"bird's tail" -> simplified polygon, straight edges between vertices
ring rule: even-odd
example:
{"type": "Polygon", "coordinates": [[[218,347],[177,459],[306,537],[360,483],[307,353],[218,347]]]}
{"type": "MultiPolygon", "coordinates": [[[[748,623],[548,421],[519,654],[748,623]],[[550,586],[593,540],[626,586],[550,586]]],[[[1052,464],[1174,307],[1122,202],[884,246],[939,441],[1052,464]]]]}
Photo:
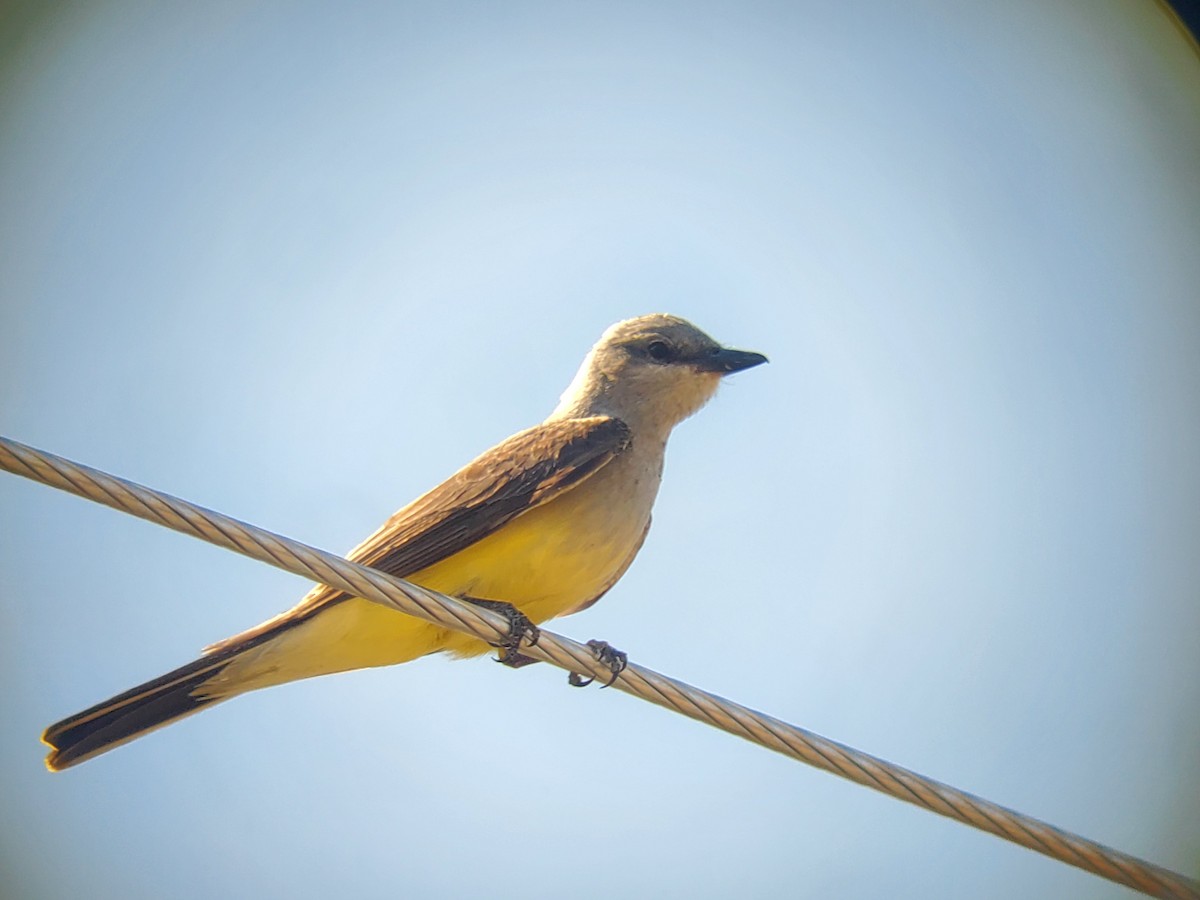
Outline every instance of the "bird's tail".
{"type": "Polygon", "coordinates": [[[238,657],[245,647],[232,647],[201,658],[52,725],[45,730],[41,740],[52,749],[45,761],[49,770],[59,771],[89,759],[156,729],[236,695],[237,690],[214,696],[199,689],[238,657]]]}

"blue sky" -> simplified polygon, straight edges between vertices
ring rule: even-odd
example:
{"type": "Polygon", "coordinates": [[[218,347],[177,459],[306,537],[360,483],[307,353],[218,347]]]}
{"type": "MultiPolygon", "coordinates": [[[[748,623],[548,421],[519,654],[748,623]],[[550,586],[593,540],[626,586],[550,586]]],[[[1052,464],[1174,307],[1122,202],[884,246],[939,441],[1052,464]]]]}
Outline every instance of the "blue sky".
{"type": "MultiPolygon", "coordinates": [[[[13,22],[0,79],[0,432],[342,553],[396,508],[499,439],[547,414],[591,343],[611,321],[655,310],[683,314],[724,342],[769,354],[772,365],[738,376],[673,437],[653,529],[639,561],[601,605],[552,627],[577,638],[604,637],[642,663],[1033,815],[1183,871],[1200,872],[1200,402],[1200,60],[1153,4],[1054,4],[504,4],[85,4],[13,22]]],[[[57,777],[43,771],[37,735],[50,722],[192,658],[200,647],[288,607],[307,587],[296,578],[7,475],[0,478],[1,868],[19,896],[161,897],[499,896],[668,896],[1123,897],[1123,889],[611,692],[569,691],[560,672],[437,659],[277,688],[217,708],[57,777]]]]}

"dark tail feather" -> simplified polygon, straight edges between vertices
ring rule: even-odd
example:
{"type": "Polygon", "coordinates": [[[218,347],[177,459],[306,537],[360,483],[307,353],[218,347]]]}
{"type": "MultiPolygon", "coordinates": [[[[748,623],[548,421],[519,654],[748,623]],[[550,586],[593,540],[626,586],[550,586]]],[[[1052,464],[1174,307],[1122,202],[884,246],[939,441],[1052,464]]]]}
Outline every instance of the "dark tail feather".
{"type": "Polygon", "coordinates": [[[59,771],[103,753],[153,730],[183,718],[244,691],[224,685],[221,696],[194,696],[199,688],[248,651],[274,639],[282,633],[306,621],[321,608],[316,607],[302,615],[277,617],[256,628],[213,645],[198,659],[50,726],[43,734],[41,741],[52,749],[45,761],[50,771],[59,771]]]}
{"type": "Polygon", "coordinates": [[[238,653],[226,651],[206,656],[50,726],[43,734],[42,741],[52,749],[45,762],[50,771],[59,771],[114,748],[152,730],[199,711],[228,697],[196,697],[191,693],[226,667],[238,653]]]}

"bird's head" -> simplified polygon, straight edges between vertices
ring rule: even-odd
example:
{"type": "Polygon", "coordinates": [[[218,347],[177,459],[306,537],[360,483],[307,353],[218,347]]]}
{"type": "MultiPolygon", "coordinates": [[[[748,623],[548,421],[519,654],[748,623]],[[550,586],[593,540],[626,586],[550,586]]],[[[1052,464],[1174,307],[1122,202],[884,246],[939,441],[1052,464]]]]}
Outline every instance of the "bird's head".
{"type": "Polygon", "coordinates": [[[668,314],[652,314],[619,322],[609,328],[589,352],[573,382],[563,395],[554,416],[608,414],[625,420],[636,432],[646,430],[666,431],[701,407],[713,396],[723,376],[767,362],[763,354],[725,348],[688,321],[668,314]]]}

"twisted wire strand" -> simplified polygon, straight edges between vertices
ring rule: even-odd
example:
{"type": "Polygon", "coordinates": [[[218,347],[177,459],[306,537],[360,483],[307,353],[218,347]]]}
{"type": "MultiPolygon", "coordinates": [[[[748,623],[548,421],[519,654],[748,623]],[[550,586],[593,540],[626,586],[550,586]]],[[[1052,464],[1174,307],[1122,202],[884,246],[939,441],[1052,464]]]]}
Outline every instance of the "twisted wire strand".
{"type": "MultiPolygon", "coordinates": [[[[826,771],[945,816],[1153,897],[1200,900],[1200,884],[1178,873],[1079,836],[632,663],[612,684],[618,689],[826,771]]],[[[493,643],[507,634],[508,622],[498,615],[174,497],[0,436],[0,468],[243,554],[295,574],[493,643]]],[[[611,674],[589,647],[543,629],[536,645],[521,648],[521,652],[571,671],[606,680],[611,674]]]]}

